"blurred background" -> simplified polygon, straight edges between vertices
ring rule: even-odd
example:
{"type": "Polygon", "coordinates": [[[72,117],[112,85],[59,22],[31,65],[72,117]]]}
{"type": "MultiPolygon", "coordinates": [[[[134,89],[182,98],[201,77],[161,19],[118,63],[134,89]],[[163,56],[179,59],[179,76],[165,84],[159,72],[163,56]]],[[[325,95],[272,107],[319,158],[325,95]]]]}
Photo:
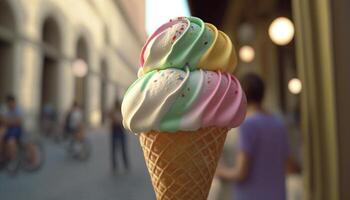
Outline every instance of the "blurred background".
{"type": "MultiPolygon", "coordinates": [[[[110,171],[110,143],[108,114],[114,104],[115,99],[121,99],[128,86],[137,78],[139,52],[149,34],[172,17],[193,15],[214,24],[229,35],[235,46],[239,61],[235,74],[239,77],[249,72],[258,73],[265,81],[267,88],[264,106],[271,112],[283,117],[288,126],[292,153],[301,167],[301,172],[287,178],[288,198],[324,200],[350,199],[350,193],[347,187],[350,183],[350,161],[348,157],[350,136],[347,124],[350,111],[350,66],[347,60],[350,34],[349,13],[350,2],[345,0],[188,0],[0,0],[0,105],[5,106],[5,96],[12,93],[22,110],[24,131],[28,141],[35,141],[42,155],[42,166],[34,171],[18,170],[14,174],[3,168],[0,172],[0,198],[8,200],[39,199],[155,199],[150,181],[136,136],[127,133],[126,138],[130,166],[128,170],[110,171]],[[89,156],[82,160],[74,158],[67,153],[67,142],[61,134],[67,114],[74,100],[80,105],[87,139],[89,156]]],[[[214,181],[213,190],[221,183],[214,181]]]]}

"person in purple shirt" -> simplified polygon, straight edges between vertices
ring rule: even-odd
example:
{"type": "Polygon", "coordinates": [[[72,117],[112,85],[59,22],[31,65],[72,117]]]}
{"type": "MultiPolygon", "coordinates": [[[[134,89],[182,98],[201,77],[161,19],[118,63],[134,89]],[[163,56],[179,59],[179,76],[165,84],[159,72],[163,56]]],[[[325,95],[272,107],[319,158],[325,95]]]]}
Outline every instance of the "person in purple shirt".
{"type": "Polygon", "coordinates": [[[262,108],[262,102],[264,95],[265,86],[261,78],[254,74],[248,74],[241,81],[242,87],[246,94],[248,105],[248,109],[246,119],[239,128],[238,143],[238,152],[236,159],[235,166],[232,168],[219,164],[216,175],[221,178],[234,181],[236,183],[234,189],[234,200],[282,200],[286,199],[285,178],[286,171],[291,171],[297,168],[290,158],[287,135],[287,129],[282,119],[267,112],[262,108]]]}

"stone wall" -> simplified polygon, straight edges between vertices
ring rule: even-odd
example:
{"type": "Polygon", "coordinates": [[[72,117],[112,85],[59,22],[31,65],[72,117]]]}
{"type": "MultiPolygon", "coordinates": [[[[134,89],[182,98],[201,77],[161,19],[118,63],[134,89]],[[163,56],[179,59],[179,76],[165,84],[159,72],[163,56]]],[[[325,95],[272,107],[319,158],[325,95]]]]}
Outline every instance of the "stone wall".
{"type": "MultiPolygon", "coordinates": [[[[71,67],[77,56],[77,43],[82,37],[86,44],[86,62],[88,66],[88,73],[85,78],[85,110],[86,118],[90,124],[98,124],[103,112],[101,107],[110,108],[116,97],[121,97],[129,84],[135,79],[138,65],[138,55],[144,38],[138,37],[144,33],[133,33],[137,29],[132,27],[133,23],[128,22],[129,18],[124,15],[121,7],[112,0],[29,0],[6,0],[15,19],[15,30],[12,38],[8,39],[14,47],[14,63],[11,70],[12,84],[12,90],[26,114],[26,127],[32,129],[36,127],[41,108],[43,76],[44,56],[55,61],[57,69],[55,72],[57,81],[54,88],[57,101],[57,110],[62,115],[69,108],[75,97],[75,79],[71,67]],[[53,40],[54,44],[56,39],[59,44],[54,46],[43,41],[43,28],[49,18],[58,28],[57,34],[55,30],[48,30],[51,35],[58,35],[53,40]],[[106,97],[100,98],[102,78],[106,83],[106,97]],[[106,74],[99,73],[103,62],[106,66],[106,74]],[[101,99],[105,100],[106,105],[102,105],[101,99]]],[[[135,6],[145,6],[144,3],[135,6]]],[[[0,33],[0,41],[3,39],[0,33]]]]}

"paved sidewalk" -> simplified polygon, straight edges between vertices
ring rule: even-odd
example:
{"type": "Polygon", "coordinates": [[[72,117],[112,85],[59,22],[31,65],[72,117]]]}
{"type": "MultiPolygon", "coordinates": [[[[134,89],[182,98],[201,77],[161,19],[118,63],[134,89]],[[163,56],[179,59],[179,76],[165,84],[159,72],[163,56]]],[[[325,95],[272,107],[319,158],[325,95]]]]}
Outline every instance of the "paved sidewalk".
{"type": "Polygon", "coordinates": [[[89,136],[93,145],[93,153],[91,159],[86,162],[79,162],[68,157],[62,145],[55,144],[49,141],[45,141],[46,159],[45,165],[39,172],[31,174],[21,172],[15,177],[11,177],[3,171],[0,174],[0,199],[7,200],[109,200],[154,200],[155,198],[149,177],[147,173],[143,157],[136,136],[128,135],[129,152],[131,164],[131,171],[126,174],[121,173],[113,175],[110,169],[109,156],[109,135],[105,133],[90,133],[89,136]]]}

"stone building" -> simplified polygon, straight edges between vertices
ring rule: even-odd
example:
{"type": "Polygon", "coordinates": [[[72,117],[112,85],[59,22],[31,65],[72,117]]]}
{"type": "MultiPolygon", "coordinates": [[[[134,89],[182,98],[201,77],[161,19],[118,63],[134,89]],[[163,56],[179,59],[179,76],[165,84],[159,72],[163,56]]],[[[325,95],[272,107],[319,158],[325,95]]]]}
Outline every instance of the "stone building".
{"type": "Polygon", "coordinates": [[[115,99],[121,96],[130,82],[136,78],[138,63],[138,54],[146,36],[144,25],[144,1],[87,0],[0,0],[0,98],[3,99],[6,94],[10,93],[14,94],[25,111],[27,129],[35,128],[43,106],[47,104],[54,105],[61,117],[75,99],[84,107],[86,121],[93,125],[99,124],[103,117],[103,112],[111,107],[115,99]],[[85,76],[79,77],[74,74],[72,69],[73,63],[87,66],[87,72],[85,76]]]}

